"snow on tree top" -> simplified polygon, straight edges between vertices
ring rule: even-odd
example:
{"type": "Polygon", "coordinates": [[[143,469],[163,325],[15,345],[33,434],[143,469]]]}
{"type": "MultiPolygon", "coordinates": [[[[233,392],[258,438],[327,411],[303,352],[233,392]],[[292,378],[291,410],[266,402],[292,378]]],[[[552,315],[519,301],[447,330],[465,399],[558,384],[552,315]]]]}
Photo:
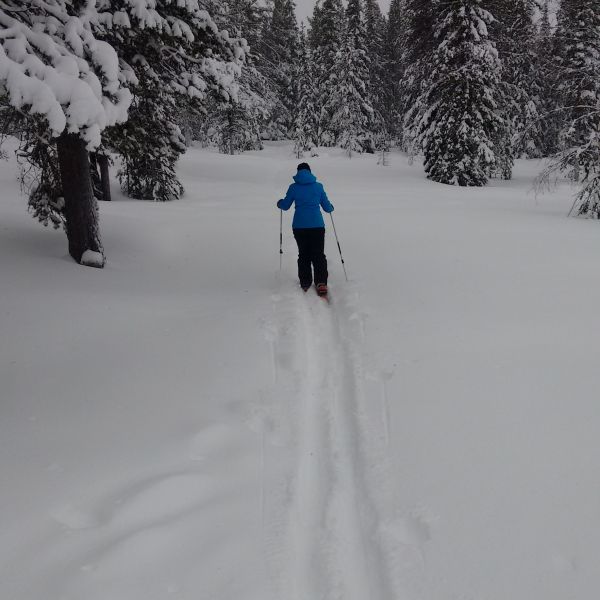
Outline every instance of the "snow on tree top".
{"type": "Polygon", "coordinates": [[[0,80],[4,83],[11,106],[23,111],[43,116],[48,122],[52,135],[57,136],[66,130],[80,134],[91,149],[99,145],[101,132],[105,127],[126,120],[132,94],[121,85],[118,58],[111,46],[96,39],[91,31],[90,20],[96,12],[91,8],[77,17],[69,13],[66,0],[56,0],[51,3],[33,2],[39,6],[39,11],[27,21],[20,21],[0,9],[0,25],[3,29],[0,46],[0,80]]]}

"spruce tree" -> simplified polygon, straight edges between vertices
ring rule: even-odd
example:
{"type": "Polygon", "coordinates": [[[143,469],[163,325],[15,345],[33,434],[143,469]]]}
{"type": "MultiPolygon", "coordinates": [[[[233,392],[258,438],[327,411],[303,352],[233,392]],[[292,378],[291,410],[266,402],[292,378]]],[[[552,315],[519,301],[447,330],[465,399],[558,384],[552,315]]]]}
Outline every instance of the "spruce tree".
{"type": "Polygon", "coordinates": [[[388,68],[386,44],[387,23],[376,0],[365,0],[364,7],[365,51],[369,66],[369,78],[367,84],[368,94],[374,111],[375,121],[371,124],[374,149],[379,149],[383,146],[389,146],[389,134],[387,130],[387,120],[385,116],[387,108],[387,101],[386,88],[388,80],[388,68]]]}
{"type": "Polygon", "coordinates": [[[264,131],[267,137],[278,137],[272,130],[273,115],[277,112],[278,100],[275,84],[269,78],[269,74],[265,72],[265,64],[260,55],[261,39],[269,19],[268,10],[253,0],[221,0],[217,22],[219,26],[246,40],[248,44],[245,53],[245,65],[236,82],[238,90],[235,95],[229,94],[224,104],[221,98],[217,98],[209,105],[208,116],[204,128],[205,141],[216,144],[221,152],[229,154],[262,149],[262,135],[264,131]]]}
{"type": "Polygon", "coordinates": [[[420,127],[425,156],[425,169],[430,179],[442,183],[466,186],[481,186],[485,184],[491,171],[497,166],[498,157],[495,150],[495,142],[504,124],[498,113],[498,100],[501,68],[495,49],[489,39],[487,27],[493,19],[490,13],[481,8],[479,0],[446,0],[442,5],[436,24],[435,38],[438,44],[433,54],[432,74],[427,83],[427,90],[423,99],[427,110],[420,127]]]}
{"type": "Polygon", "coordinates": [[[24,136],[25,152],[21,157],[34,169],[48,169],[36,178],[37,184],[31,188],[30,205],[38,218],[42,214],[34,208],[36,199],[42,203],[44,211],[60,211],[66,230],[70,255],[79,263],[99,267],[104,265],[104,253],[99,230],[98,211],[91,184],[88,150],[100,145],[102,131],[108,126],[125,119],[131,96],[126,88],[127,76],[114,50],[98,38],[97,31],[101,24],[94,4],[65,0],[50,0],[44,3],[33,3],[24,10],[21,1],[6,0],[0,4],[0,26],[4,34],[0,37],[0,80],[13,108],[20,111],[28,122],[24,136]],[[48,147],[35,149],[35,143],[48,147]],[[57,202],[62,196],[65,204],[57,202]]]}
{"type": "Polygon", "coordinates": [[[384,42],[383,46],[384,52],[382,75],[382,89],[380,97],[382,104],[381,110],[388,134],[393,143],[402,145],[402,124],[403,116],[401,104],[401,88],[405,67],[403,60],[403,54],[405,46],[406,25],[404,0],[391,0],[388,16],[385,23],[384,42]]]}
{"type": "MultiPolygon", "coordinates": [[[[241,61],[241,46],[233,38],[222,35],[206,11],[200,9],[199,4],[192,1],[183,6],[173,6],[168,2],[140,2],[134,7],[128,2],[116,0],[110,3],[100,3],[87,21],[97,39],[115,50],[119,60],[121,80],[128,82],[133,99],[128,122],[104,129],[100,153],[105,156],[108,149],[122,151],[124,169],[121,179],[125,190],[136,196],[162,200],[178,197],[182,189],[175,175],[175,161],[184,149],[175,116],[178,102],[191,103],[200,111],[210,91],[217,98],[228,93],[241,61]],[[206,64],[201,57],[209,57],[206,64]]],[[[41,148],[43,136],[31,134],[26,140],[23,156],[27,156],[37,171],[30,193],[29,203],[32,213],[44,223],[60,224],[67,221],[67,203],[62,203],[63,189],[55,175],[52,149],[41,148]]],[[[84,169],[80,160],[77,168],[81,173],[96,175],[90,167],[84,169]]],[[[61,144],[61,148],[76,148],[74,144],[61,144]]],[[[105,167],[104,188],[108,185],[105,167]]],[[[98,191],[92,186],[92,196],[98,191]]]]}
{"type": "MultiPolygon", "coordinates": [[[[598,112],[598,105],[600,97],[600,6],[596,0],[563,0],[558,15],[557,43],[556,60],[559,76],[557,83],[557,90],[561,111],[561,124],[559,144],[562,149],[578,148],[583,149],[597,136],[600,123],[598,112]]],[[[590,168],[585,152],[571,153],[573,161],[570,167],[570,174],[577,182],[581,176],[581,169],[586,170],[590,168]]]]}
{"type": "Polygon", "coordinates": [[[265,26],[260,44],[260,56],[259,60],[260,70],[271,83],[277,100],[273,111],[270,116],[269,135],[272,139],[284,139],[289,137],[293,127],[298,101],[296,81],[297,65],[299,57],[299,34],[295,11],[295,3],[291,0],[274,0],[272,13],[265,26]]]}
{"type": "Polygon", "coordinates": [[[329,85],[332,91],[326,109],[331,116],[330,129],[334,134],[337,144],[345,150],[350,157],[354,152],[374,152],[373,132],[377,121],[370,97],[370,78],[371,66],[366,49],[366,38],[362,12],[361,0],[349,0],[346,15],[347,26],[342,45],[337,54],[333,69],[329,79],[329,85]]]}
{"type": "Polygon", "coordinates": [[[490,37],[494,42],[502,62],[502,83],[504,98],[501,107],[509,128],[503,143],[507,153],[521,155],[528,157],[540,157],[543,152],[543,143],[540,119],[542,109],[540,93],[541,75],[536,59],[537,28],[534,23],[534,7],[531,0],[488,0],[486,5],[495,17],[490,29],[490,37]]]}
{"type": "Polygon", "coordinates": [[[402,73],[399,95],[399,112],[403,119],[402,128],[402,144],[404,149],[412,153],[419,152],[419,125],[425,109],[418,101],[424,93],[430,76],[436,47],[435,25],[437,16],[442,9],[441,3],[437,0],[426,2],[419,0],[404,0],[402,51],[401,65],[402,73]]]}
{"type": "Polygon", "coordinates": [[[317,106],[317,100],[315,96],[314,77],[314,64],[303,27],[299,37],[299,56],[298,71],[296,77],[297,84],[298,104],[293,129],[294,151],[297,158],[301,158],[306,151],[310,151],[313,156],[316,152],[318,127],[317,106]]]}
{"type": "Polygon", "coordinates": [[[332,105],[331,95],[334,91],[331,86],[331,78],[342,42],[345,29],[345,15],[341,0],[323,0],[322,4],[316,3],[310,24],[309,43],[314,64],[314,80],[317,117],[317,145],[332,146],[336,144],[336,133],[331,125],[332,114],[330,110],[332,105]]]}
{"type": "Polygon", "coordinates": [[[185,151],[185,142],[182,132],[176,122],[176,96],[171,89],[163,87],[160,77],[154,70],[149,68],[143,73],[138,67],[139,78],[134,90],[134,100],[131,107],[129,120],[110,136],[111,145],[120,153],[121,165],[117,175],[123,191],[131,198],[158,201],[170,201],[180,198],[184,191],[176,173],[176,162],[185,151]]]}
{"type": "Polygon", "coordinates": [[[558,74],[556,85],[560,117],[558,121],[559,129],[558,144],[560,150],[550,168],[563,171],[581,186],[578,198],[579,214],[600,218],[600,23],[600,7],[595,0],[563,0],[558,15],[558,24],[556,36],[556,66],[558,74]]]}
{"type": "Polygon", "coordinates": [[[539,108],[540,118],[536,126],[539,130],[539,135],[541,151],[541,156],[547,157],[556,154],[559,150],[558,144],[560,125],[560,103],[557,92],[558,84],[555,54],[556,41],[550,21],[549,15],[548,2],[543,5],[537,34],[535,40],[535,49],[534,66],[535,78],[534,87],[539,98],[539,108]]]}
{"type": "MultiPolygon", "coordinates": [[[[176,3],[166,0],[158,0],[153,3],[154,29],[148,29],[133,7],[129,7],[131,23],[135,25],[134,36],[123,26],[112,27],[114,41],[123,57],[132,67],[138,78],[138,84],[134,89],[135,99],[127,129],[112,131],[109,142],[124,158],[120,180],[126,192],[141,198],[164,201],[178,198],[184,190],[177,178],[175,166],[179,157],[185,150],[185,141],[179,126],[181,112],[186,110],[202,119],[212,99],[220,105],[230,100],[237,92],[236,80],[247,46],[237,38],[229,22],[223,20],[220,6],[214,20],[200,5],[198,0],[176,3]],[[160,123],[148,124],[148,117],[154,111],[160,116],[160,123]],[[223,35],[223,30],[231,30],[232,35],[223,35]]],[[[217,7],[212,3],[208,3],[211,9],[217,7]]]]}

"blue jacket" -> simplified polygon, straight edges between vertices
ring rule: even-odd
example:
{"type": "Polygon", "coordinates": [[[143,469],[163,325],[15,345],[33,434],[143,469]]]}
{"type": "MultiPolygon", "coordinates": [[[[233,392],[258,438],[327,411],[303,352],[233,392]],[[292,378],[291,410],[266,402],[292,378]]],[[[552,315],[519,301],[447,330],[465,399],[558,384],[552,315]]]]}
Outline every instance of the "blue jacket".
{"type": "Polygon", "coordinates": [[[292,224],[292,228],[296,229],[315,228],[325,227],[320,208],[329,213],[333,211],[334,207],[329,201],[321,183],[317,182],[316,178],[309,170],[301,169],[293,178],[295,183],[289,186],[288,190],[285,197],[277,202],[277,207],[287,211],[295,202],[295,212],[292,224]]]}

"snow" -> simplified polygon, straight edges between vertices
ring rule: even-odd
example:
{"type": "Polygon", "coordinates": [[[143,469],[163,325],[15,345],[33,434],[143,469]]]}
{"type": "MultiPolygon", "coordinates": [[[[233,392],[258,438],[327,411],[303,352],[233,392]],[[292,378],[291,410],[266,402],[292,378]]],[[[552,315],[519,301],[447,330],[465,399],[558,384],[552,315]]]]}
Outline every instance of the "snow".
{"type": "Polygon", "coordinates": [[[103,255],[99,252],[94,251],[87,249],[89,250],[84,251],[81,257],[81,265],[96,267],[101,268],[104,263],[104,259],[103,255]]]}
{"type": "Polygon", "coordinates": [[[600,283],[595,275],[600,247],[597,222],[566,218],[574,191],[566,186],[540,198],[530,191],[540,163],[517,161],[513,182],[493,181],[486,188],[457,188],[426,181],[421,167],[394,153],[389,168],[376,165],[376,156],[343,157],[343,151],[325,151],[308,161],[336,207],[336,225],[351,282],[345,282],[334,240],[328,231],[331,304],[297,290],[290,215],[284,215],[284,262],[279,273],[279,214],[274,205],[291,180],[296,163],[290,144],[275,144],[263,151],[232,157],[194,148],[181,160],[180,173],[188,194],[176,203],[148,203],[126,200],[113,188],[114,201],[100,205],[107,264],[103,270],[79,268],[68,256],[63,232],[41,228],[27,213],[15,177],[15,160],[0,164],[0,444],[0,597],[32,600],[275,599],[416,600],[593,598],[600,587],[600,517],[598,368],[600,283]]]}
{"type": "MultiPolygon", "coordinates": [[[[45,20],[35,20],[32,27],[18,21],[0,8],[1,41],[0,50],[0,81],[6,88],[10,105],[27,113],[42,115],[47,122],[53,136],[58,136],[66,129],[70,132],[80,132],[91,150],[101,144],[100,133],[105,127],[125,121],[132,96],[128,89],[121,86],[118,57],[111,46],[95,39],[85,18],[69,17],[61,4],[53,7],[63,21],[46,16],[45,20]],[[100,83],[94,69],[102,73],[104,84],[100,83]]],[[[47,6],[48,11],[52,12],[52,8],[47,6]]]]}

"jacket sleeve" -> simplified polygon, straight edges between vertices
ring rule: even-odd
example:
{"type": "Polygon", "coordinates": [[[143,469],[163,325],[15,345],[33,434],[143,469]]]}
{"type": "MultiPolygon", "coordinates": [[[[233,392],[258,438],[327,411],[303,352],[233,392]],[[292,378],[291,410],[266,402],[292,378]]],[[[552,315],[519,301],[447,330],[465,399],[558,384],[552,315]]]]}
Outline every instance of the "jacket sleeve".
{"type": "Polygon", "coordinates": [[[330,213],[334,211],[334,207],[333,206],[330,202],[322,185],[321,187],[321,191],[320,204],[324,211],[328,213],[330,213]]]}
{"type": "Polygon", "coordinates": [[[286,211],[290,208],[294,201],[293,194],[293,183],[288,189],[285,198],[281,199],[276,203],[278,208],[286,211]]]}

